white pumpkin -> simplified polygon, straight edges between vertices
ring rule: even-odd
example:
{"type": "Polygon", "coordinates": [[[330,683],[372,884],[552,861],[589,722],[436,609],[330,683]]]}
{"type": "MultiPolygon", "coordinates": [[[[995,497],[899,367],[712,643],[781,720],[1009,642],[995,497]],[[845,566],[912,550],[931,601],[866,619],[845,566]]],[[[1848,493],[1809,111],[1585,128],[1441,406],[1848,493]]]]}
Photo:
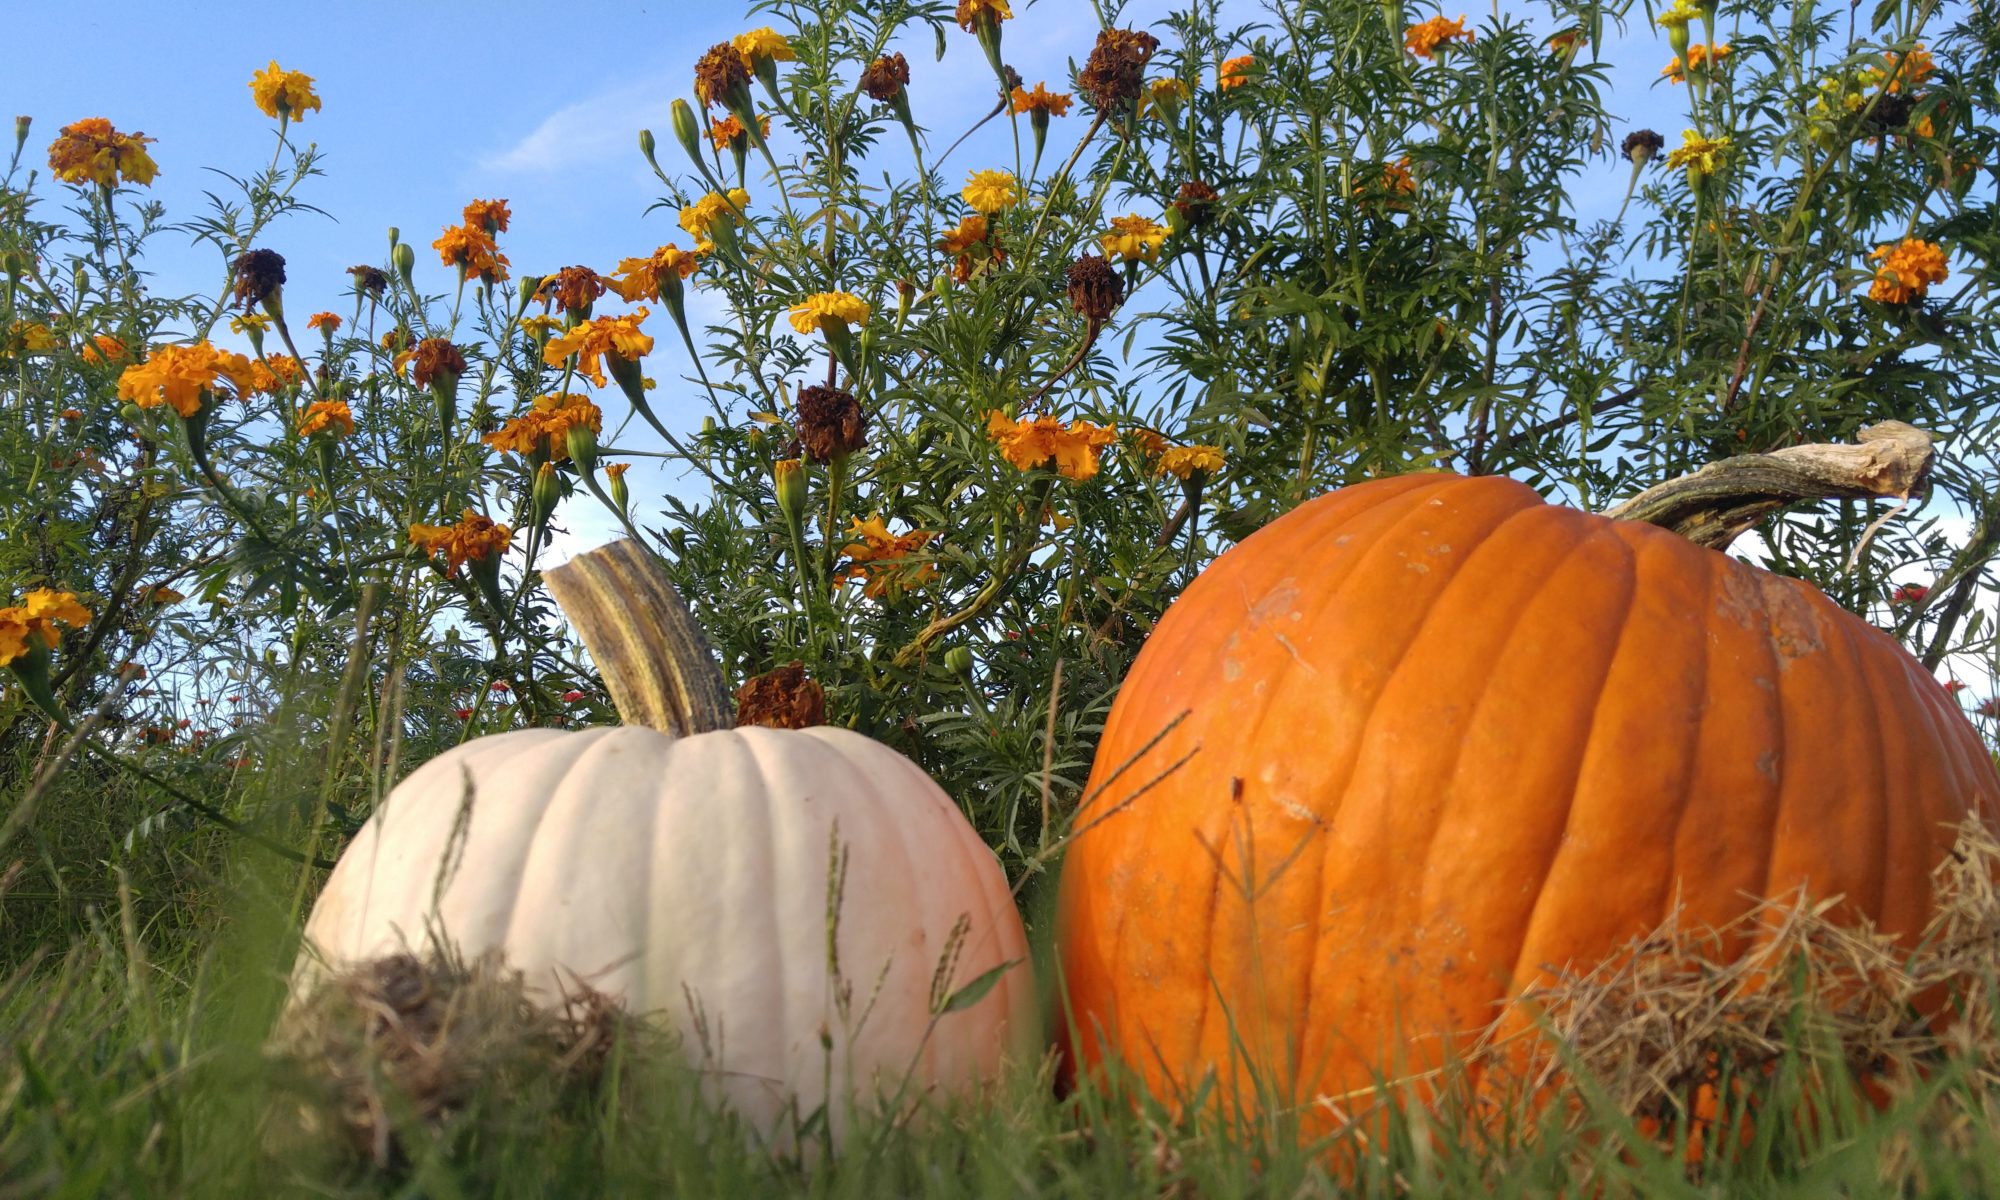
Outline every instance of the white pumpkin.
{"type": "Polygon", "coordinates": [[[844,728],[731,729],[727,695],[702,638],[655,562],[634,543],[621,541],[549,572],[552,589],[596,658],[627,726],[580,731],[527,730],[478,738],[425,764],[395,788],[341,855],[309,917],[294,991],[306,989],[326,969],[424,948],[437,936],[467,960],[493,950],[550,1001],[579,981],[679,1030],[689,1058],[713,1093],[776,1143],[822,1106],[836,1145],[852,1116],[887,1095],[959,1090],[1040,1049],[1037,1003],[1023,927],[998,861],[951,801],[917,765],[890,748],[844,728]],[[844,885],[829,883],[844,860],[844,885]]]}
{"type": "Polygon", "coordinates": [[[910,1090],[955,1089],[997,1070],[1005,1053],[1034,1053],[1036,1005],[1023,929],[996,858],[928,775],[896,751],[846,729],[743,729],[677,739],[647,728],[531,730],[484,737],[428,762],[399,786],[342,854],[306,924],[306,941],[331,964],[350,963],[422,947],[433,928],[467,959],[494,948],[540,992],[553,998],[573,978],[680,1028],[691,1058],[738,1112],[762,1129],[777,1131],[792,1096],[802,1118],[826,1100],[829,1053],[835,1102],[827,1113],[838,1135],[848,1089],[862,1104],[909,1078],[910,1090]],[[992,969],[1013,962],[982,999],[933,1020],[933,978],[961,916],[970,922],[947,987],[955,991],[992,969]],[[837,914],[837,964],[828,962],[829,877],[835,845],[849,857],[837,914]],[[708,1029],[704,1052],[691,1005],[708,1029]],[[836,994],[852,988],[845,1018],[836,994]]]}

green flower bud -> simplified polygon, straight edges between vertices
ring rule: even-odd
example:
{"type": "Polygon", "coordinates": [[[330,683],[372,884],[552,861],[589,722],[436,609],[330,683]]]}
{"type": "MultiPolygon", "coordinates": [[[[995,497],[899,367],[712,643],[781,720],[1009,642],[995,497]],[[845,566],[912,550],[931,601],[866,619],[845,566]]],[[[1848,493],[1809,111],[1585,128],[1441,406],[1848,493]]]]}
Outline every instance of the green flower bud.
{"type": "Polygon", "coordinates": [[[789,522],[795,523],[802,519],[807,500],[807,483],[802,463],[797,459],[784,459],[774,463],[773,474],[775,494],[780,511],[789,522]]]}
{"type": "Polygon", "coordinates": [[[596,433],[585,424],[577,423],[568,428],[566,446],[569,456],[583,474],[588,475],[595,471],[598,458],[598,443],[596,433]]]}
{"type": "Polygon", "coordinates": [[[562,496],[562,480],[553,462],[543,462],[538,469],[533,482],[531,495],[537,524],[545,523],[552,515],[562,496]]]}
{"type": "Polygon", "coordinates": [[[397,243],[392,247],[391,256],[392,264],[405,285],[413,290],[413,273],[415,261],[414,249],[408,244],[397,243]]]}
{"type": "Polygon", "coordinates": [[[145,418],[144,410],[138,405],[134,403],[126,403],[120,407],[121,416],[130,424],[137,425],[143,425],[145,418]]]}
{"type": "Polygon", "coordinates": [[[677,99],[672,102],[670,110],[673,129],[676,137],[698,169],[702,168],[704,164],[700,148],[700,129],[693,110],[684,99],[677,99]]]}
{"type": "Polygon", "coordinates": [[[656,149],[655,137],[650,129],[640,129],[639,134],[639,146],[646,161],[657,170],[658,166],[655,155],[656,149]]]}
{"type": "Polygon", "coordinates": [[[956,675],[969,680],[974,666],[974,658],[969,646],[959,645],[948,650],[944,657],[945,666],[956,675]]]}
{"type": "Polygon", "coordinates": [[[388,229],[388,240],[392,253],[400,243],[400,235],[399,228],[391,225],[388,229]]]}
{"type": "Polygon", "coordinates": [[[524,275],[518,280],[517,291],[523,310],[530,304],[542,281],[540,276],[524,275]]]}

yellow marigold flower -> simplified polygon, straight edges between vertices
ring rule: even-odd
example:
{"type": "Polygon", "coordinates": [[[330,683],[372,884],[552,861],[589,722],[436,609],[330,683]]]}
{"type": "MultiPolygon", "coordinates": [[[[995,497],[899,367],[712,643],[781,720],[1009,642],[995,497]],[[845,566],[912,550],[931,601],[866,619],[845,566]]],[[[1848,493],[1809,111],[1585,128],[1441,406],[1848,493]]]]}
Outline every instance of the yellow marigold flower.
{"type": "Polygon", "coordinates": [[[506,199],[474,200],[464,207],[462,217],[464,224],[473,228],[486,230],[489,235],[507,231],[511,215],[506,199]]]}
{"type": "Polygon", "coordinates": [[[148,187],[158,173],[158,168],[144,147],[156,140],[139,133],[125,134],[118,132],[105,118],[87,118],[61,128],[59,137],[49,146],[49,166],[57,178],[68,183],[94,182],[107,187],[115,186],[121,180],[148,187]]]}
{"type": "Polygon", "coordinates": [[[58,340],[53,332],[45,323],[29,321],[16,321],[9,328],[8,342],[17,347],[21,353],[42,353],[54,348],[58,340]]]}
{"type": "Polygon", "coordinates": [[[679,225],[696,238],[707,239],[715,222],[726,216],[741,217],[751,200],[745,189],[735,188],[725,194],[710,192],[694,204],[680,208],[679,225]]]}
{"type": "Polygon", "coordinates": [[[306,110],[321,111],[321,100],[312,89],[313,78],[301,72],[282,70],[274,59],[265,70],[257,72],[249,82],[257,107],[270,117],[301,121],[306,110]]]}
{"type": "Polygon", "coordinates": [[[447,575],[455,576],[460,566],[469,561],[477,562],[504,555],[511,545],[512,531],[467,507],[459,523],[451,526],[411,525],[409,531],[411,543],[431,554],[442,552],[447,556],[447,575]]]}
{"type": "Polygon", "coordinates": [[[350,407],[344,400],[315,401],[309,405],[298,424],[298,434],[303,437],[309,437],[324,432],[336,440],[352,435],[355,427],[350,407]]]}
{"type": "Polygon", "coordinates": [[[1142,427],[1133,431],[1134,440],[1146,458],[1154,458],[1171,448],[1171,443],[1165,436],[1154,430],[1142,427]]]}
{"type": "Polygon", "coordinates": [[[477,275],[498,280],[507,278],[508,258],[498,250],[493,236],[483,226],[467,225],[447,227],[433,245],[440,255],[442,265],[460,267],[469,275],[477,275]]]}
{"type": "Polygon", "coordinates": [[[610,281],[612,287],[622,299],[628,302],[644,299],[661,299],[661,282],[670,277],[686,280],[700,268],[700,255],[681,250],[672,243],[658,248],[648,258],[629,257],[621,260],[613,273],[616,277],[610,281]]]}
{"type": "Polygon", "coordinates": [[[296,359],[284,354],[269,355],[267,362],[252,360],[250,364],[251,377],[250,392],[257,394],[275,395],[288,387],[302,382],[305,376],[303,367],[296,359]]]}
{"type": "Polygon", "coordinates": [[[1405,48],[1419,58],[1431,59],[1440,48],[1454,41],[1470,43],[1475,40],[1474,34],[1464,28],[1465,17],[1462,13],[1457,20],[1446,20],[1441,15],[1407,28],[1405,34],[1405,48]]]}
{"type": "Polygon", "coordinates": [[[342,317],[332,312],[323,311],[312,314],[309,318],[307,325],[308,329],[323,329],[329,333],[337,332],[343,323],[342,317]]]}
{"type": "Polygon", "coordinates": [[[1196,473],[1212,474],[1224,465],[1224,455],[1219,447],[1207,445],[1194,445],[1167,448],[1158,455],[1154,474],[1162,476],[1170,474],[1184,481],[1196,473]]]}
{"type": "Polygon", "coordinates": [[[991,230],[986,216],[977,214],[964,217],[954,229],[943,231],[939,245],[940,249],[957,257],[952,276],[960,282],[966,282],[983,266],[1005,262],[1007,257],[991,230]]]}
{"type": "Polygon", "coordinates": [[[550,315],[538,314],[522,318],[519,323],[522,329],[532,338],[539,340],[549,335],[549,333],[563,324],[560,319],[550,315]]]}
{"type": "Polygon", "coordinates": [[[1660,27],[1672,30],[1684,30],[1690,22],[1698,18],[1700,14],[1700,9],[1687,0],[1676,0],[1657,19],[1657,23],[1660,27]]]}
{"type": "Polygon", "coordinates": [[[1166,227],[1144,217],[1135,214],[1112,219],[1110,231],[1098,236],[1106,257],[1127,260],[1150,260],[1156,257],[1169,232],[1166,227]]]}
{"type": "Polygon", "coordinates": [[[1683,132],[1683,145],[1669,153],[1665,164],[1670,168],[1686,167],[1691,177],[1697,178],[1719,170],[1723,158],[1731,148],[1731,139],[1727,136],[1708,138],[1691,129],[1683,132]]]}
{"type": "Polygon", "coordinates": [[[88,363],[95,364],[121,361],[127,356],[127,349],[124,343],[117,337],[105,334],[92,336],[91,342],[81,348],[81,358],[88,363]]]}
{"type": "Polygon", "coordinates": [[[8,665],[32,651],[29,638],[37,639],[43,648],[53,650],[58,645],[60,636],[57,624],[79,627],[89,624],[92,615],[71,592],[58,592],[44,588],[28,592],[20,605],[0,608],[0,666],[8,665]]]}
{"type": "Polygon", "coordinates": [[[237,316],[232,316],[229,323],[231,331],[239,334],[262,333],[267,332],[271,326],[270,318],[264,314],[247,312],[237,316]]]}
{"type": "Polygon", "coordinates": [[[1015,205],[1020,200],[1020,187],[1014,175],[1006,170],[980,170],[971,172],[962,194],[968,205],[978,212],[989,215],[1001,212],[1015,205]]]}
{"type": "Polygon", "coordinates": [[[1677,55],[1661,73],[1676,84],[1684,82],[1686,71],[1706,69],[1730,54],[1730,47],[1726,44],[1717,44],[1712,47],[1697,43],[1689,47],[1685,63],[1677,55]]]}
{"type": "Polygon", "coordinates": [[[1871,299],[1884,304],[1901,304],[1925,297],[1930,284],[1943,282],[1948,276],[1945,254],[1940,245],[1914,238],[1906,238],[1895,244],[1881,246],[1870,256],[1880,263],[1869,293],[1871,299]]]}
{"type": "Polygon", "coordinates": [[[227,382],[239,395],[252,389],[255,378],[250,360],[241,354],[219,350],[205,341],[190,345],[168,345],[155,348],[144,363],[125,367],[118,384],[118,398],[146,409],[168,404],[183,418],[195,416],[201,409],[203,392],[215,390],[218,383],[227,382]]]}
{"type": "Polygon", "coordinates": [[[731,43],[742,57],[747,68],[755,70],[759,59],[772,62],[795,61],[795,55],[787,39],[768,26],[735,36],[731,43]]]}
{"type": "Polygon", "coordinates": [[[975,22],[982,13],[990,13],[996,22],[1011,19],[1013,15],[1008,0],[958,0],[955,14],[957,22],[964,31],[972,32],[975,22]]]}
{"type": "Polygon", "coordinates": [[[936,536],[933,532],[919,530],[900,535],[892,534],[878,513],[865,520],[851,517],[847,536],[855,540],[841,548],[840,554],[851,561],[836,573],[835,582],[864,581],[864,595],[870,598],[893,597],[908,587],[920,585],[936,578],[936,565],[927,562],[894,569],[896,564],[917,554],[936,536]],[[873,569],[868,564],[888,564],[873,569]]]}
{"type": "Polygon", "coordinates": [[[1227,91],[1247,85],[1252,81],[1252,73],[1256,65],[1255,55],[1245,55],[1227,59],[1222,62],[1218,70],[1217,87],[1218,91],[1227,91]]]}
{"type": "Polygon", "coordinates": [[[627,315],[612,317],[596,317],[550,339],[542,351],[546,365],[559,366],[571,353],[577,356],[577,370],[601,388],[607,383],[601,363],[602,356],[610,354],[622,359],[635,362],[653,349],[654,338],[640,330],[639,326],[649,314],[649,309],[642,307],[627,315]]]}
{"type": "Polygon", "coordinates": [[[865,324],[870,314],[870,307],[858,297],[844,292],[816,293],[790,309],[789,320],[795,330],[802,334],[820,333],[824,320],[836,320],[851,326],[865,324]]]}
{"type": "Polygon", "coordinates": [[[1186,82],[1176,77],[1168,77],[1152,81],[1147,86],[1146,93],[1142,96],[1141,107],[1142,114],[1149,112],[1164,114],[1173,106],[1186,101],[1191,96],[1191,90],[1186,82]]]}
{"type": "Polygon", "coordinates": [[[1573,48],[1580,48],[1587,43],[1582,29],[1570,29],[1553,34],[1544,44],[1548,51],[1557,54],[1569,52],[1573,48]]]}
{"type": "Polygon", "coordinates": [[[187,598],[184,594],[165,584],[157,584],[145,590],[143,597],[145,602],[158,605],[171,605],[187,598]]]}
{"type": "Polygon", "coordinates": [[[1053,116],[1065,116],[1072,102],[1071,93],[1050,93],[1043,82],[1038,82],[1031,92],[1017,85],[1011,93],[1012,111],[1018,114],[1041,112],[1053,116]]]}
{"type": "Polygon", "coordinates": [[[1019,469],[1028,470],[1053,462],[1057,471],[1066,478],[1083,482],[1093,478],[1099,471],[1099,450],[1116,439],[1116,426],[1100,427],[1083,420],[1072,421],[1066,427],[1055,417],[1046,415],[1023,421],[1010,419],[997,409],[989,414],[988,434],[998,445],[1004,458],[1019,469]]]}

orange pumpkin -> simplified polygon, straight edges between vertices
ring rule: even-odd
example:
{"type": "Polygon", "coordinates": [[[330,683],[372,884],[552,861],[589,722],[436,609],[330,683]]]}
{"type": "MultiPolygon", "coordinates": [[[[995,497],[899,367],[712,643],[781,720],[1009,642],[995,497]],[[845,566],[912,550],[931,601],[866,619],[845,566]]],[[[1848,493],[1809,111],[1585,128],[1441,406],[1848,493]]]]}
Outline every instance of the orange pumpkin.
{"type": "Polygon", "coordinates": [[[1982,743],[1941,686],[1897,644],[1802,582],[1776,576],[1653,527],[1545,504],[1530,488],[1506,479],[1416,474],[1351,486],[1305,504],[1219,557],[1168,611],[1138,657],[1109,716],[1061,879],[1057,934],[1073,1069],[1115,1053],[1156,1096],[1184,1099],[1213,1071],[1226,1111],[1255,1111],[1252,1070],[1316,1132],[1367,1106],[1373,1083],[1437,1068],[1510,1010],[1507,1002],[1563,966],[1589,966],[1659,924],[1677,902],[1684,926],[1732,926],[1759,897],[1845,896],[1840,912],[1909,938],[1931,913],[1931,875],[1965,814],[2000,815],[2000,780],[1982,743]]]}

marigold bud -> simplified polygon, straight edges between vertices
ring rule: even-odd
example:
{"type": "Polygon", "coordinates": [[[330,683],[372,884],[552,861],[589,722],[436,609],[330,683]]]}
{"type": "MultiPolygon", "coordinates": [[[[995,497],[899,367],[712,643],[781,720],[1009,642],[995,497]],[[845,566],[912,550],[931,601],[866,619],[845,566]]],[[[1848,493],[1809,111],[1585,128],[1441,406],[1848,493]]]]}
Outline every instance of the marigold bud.
{"type": "Polygon", "coordinates": [[[646,161],[657,170],[658,166],[655,158],[656,144],[655,138],[651,130],[643,128],[639,132],[639,146],[646,161]]]}
{"type": "Polygon", "coordinates": [[[413,274],[415,259],[414,249],[409,245],[400,243],[391,248],[391,262],[405,286],[413,289],[413,274]]]}
{"type": "Polygon", "coordinates": [[[970,648],[963,645],[951,647],[943,657],[946,667],[961,678],[970,679],[974,666],[974,657],[970,648]]]}
{"type": "Polygon", "coordinates": [[[18,158],[29,136],[33,118],[29,115],[18,115],[15,119],[14,129],[15,133],[15,157],[18,158]]]}
{"type": "Polygon", "coordinates": [[[531,494],[538,524],[545,522],[551,517],[562,495],[562,481],[553,462],[542,462],[535,475],[531,494]]]}
{"type": "Polygon", "coordinates": [[[796,458],[778,460],[773,467],[774,490],[780,512],[790,522],[796,522],[802,519],[805,510],[807,495],[807,483],[802,463],[796,458]]]}
{"type": "Polygon", "coordinates": [[[596,469],[598,454],[598,443],[596,433],[584,422],[576,422],[569,426],[566,436],[566,447],[569,457],[577,466],[578,470],[587,476],[596,469]]]}

